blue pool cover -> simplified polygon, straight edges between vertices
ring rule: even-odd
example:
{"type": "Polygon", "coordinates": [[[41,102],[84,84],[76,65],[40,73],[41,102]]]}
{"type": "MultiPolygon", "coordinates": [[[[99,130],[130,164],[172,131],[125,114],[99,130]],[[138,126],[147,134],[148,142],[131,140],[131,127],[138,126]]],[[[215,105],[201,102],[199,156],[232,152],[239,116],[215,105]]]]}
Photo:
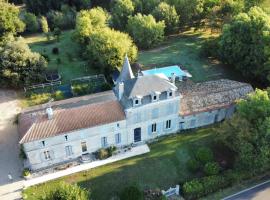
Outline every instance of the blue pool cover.
{"type": "Polygon", "coordinates": [[[150,69],[151,70],[146,70],[142,71],[143,75],[149,75],[160,74],[164,74],[166,77],[171,78],[173,72],[176,76],[177,77],[181,78],[180,79],[185,76],[186,77],[191,77],[191,75],[187,72],[182,70],[178,65],[173,65],[175,66],[170,66],[158,68],[150,69]]]}

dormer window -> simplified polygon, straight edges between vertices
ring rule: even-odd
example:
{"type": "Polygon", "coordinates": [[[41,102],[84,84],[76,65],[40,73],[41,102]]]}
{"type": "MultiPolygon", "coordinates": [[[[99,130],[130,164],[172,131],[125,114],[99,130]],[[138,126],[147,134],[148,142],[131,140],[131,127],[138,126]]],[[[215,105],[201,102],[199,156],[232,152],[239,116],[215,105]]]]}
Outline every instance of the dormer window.
{"type": "Polygon", "coordinates": [[[171,90],[169,93],[169,97],[172,97],[173,94],[171,90]]]}
{"type": "Polygon", "coordinates": [[[174,97],[175,93],[175,90],[173,89],[169,89],[171,90],[167,91],[167,98],[171,98],[174,97]]]}
{"type": "Polygon", "coordinates": [[[157,100],[157,96],[155,94],[153,97],[153,100],[157,100]]]}
{"type": "Polygon", "coordinates": [[[154,92],[151,94],[152,102],[160,100],[159,99],[160,92],[154,92]]]}
{"type": "Polygon", "coordinates": [[[136,106],[141,105],[141,99],[143,99],[139,96],[135,96],[137,97],[133,98],[133,106],[136,106]]]}

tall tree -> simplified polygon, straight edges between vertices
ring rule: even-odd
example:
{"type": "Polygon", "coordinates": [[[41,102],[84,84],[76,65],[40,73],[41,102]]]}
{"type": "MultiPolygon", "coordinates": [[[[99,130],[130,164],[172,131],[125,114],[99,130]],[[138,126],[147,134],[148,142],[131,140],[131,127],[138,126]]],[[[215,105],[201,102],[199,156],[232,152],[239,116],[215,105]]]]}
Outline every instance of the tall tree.
{"type": "Polygon", "coordinates": [[[21,20],[19,17],[19,10],[15,5],[11,4],[4,0],[0,0],[0,37],[5,36],[3,35],[10,34],[15,35],[16,33],[24,31],[25,25],[21,20]]]}
{"type": "Polygon", "coordinates": [[[257,7],[252,7],[248,13],[242,13],[236,16],[233,20],[229,25],[224,26],[222,34],[220,40],[220,54],[223,61],[233,66],[237,69],[241,71],[245,76],[254,79],[258,79],[262,82],[266,81],[266,80],[270,81],[270,18],[261,8],[257,7]]]}
{"type": "Polygon", "coordinates": [[[40,54],[32,52],[28,46],[22,38],[16,39],[18,40],[9,41],[5,44],[0,47],[0,74],[1,84],[10,86],[15,87],[24,87],[22,86],[38,83],[44,79],[43,73],[47,64],[44,58],[40,54]]]}
{"type": "Polygon", "coordinates": [[[133,2],[130,0],[117,0],[114,4],[112,8],[112,20],[114,28],[121,30],[124,30],[126,27],[127,21],[129,16],[133,14],[134,10],[133,2]]]}
{"type": "Polygon", "coordinates": [[[151,15],[143,15],[139,13],[139,14],[129,18],[128,21],[127,30],[134,40],[137,45],[142,48],[149,48],[155,45],[164,39],[164,31],[165,25],[164,21],[156,22],[155,18],[151,15]]]}
{"type": "Polygon", "coordinates": [[[154,16],[156,20],[160,21],[164,20],[166,26],[165,28],[165,32],[168,34],[176,32],[178,30],[179,22],[179,16],[176,11],[174,6],[170,6],[170,5],[164,2],[161,2],[155,9],[153,12],[153,16],[154,16]]]}
{"type": "Polygon", "coordinates": [[[26,12],[25,12],[23,16],[23,20],[26,26],[26,31],[30,33],[34,33],[38,31],[39,31],[39,25],[37,17],[32,13],[26,12]]]}

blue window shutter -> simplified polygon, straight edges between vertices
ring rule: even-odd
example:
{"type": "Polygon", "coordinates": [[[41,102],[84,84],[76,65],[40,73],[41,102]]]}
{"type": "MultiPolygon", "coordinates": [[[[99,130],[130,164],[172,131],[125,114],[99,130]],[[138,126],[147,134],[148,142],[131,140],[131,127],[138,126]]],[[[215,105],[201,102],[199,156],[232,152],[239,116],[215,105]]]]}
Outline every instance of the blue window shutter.
{"type": "Polygon", "coordinates": [[[152,135],[152,124],[148,126],[148,135],[152,135]]]}

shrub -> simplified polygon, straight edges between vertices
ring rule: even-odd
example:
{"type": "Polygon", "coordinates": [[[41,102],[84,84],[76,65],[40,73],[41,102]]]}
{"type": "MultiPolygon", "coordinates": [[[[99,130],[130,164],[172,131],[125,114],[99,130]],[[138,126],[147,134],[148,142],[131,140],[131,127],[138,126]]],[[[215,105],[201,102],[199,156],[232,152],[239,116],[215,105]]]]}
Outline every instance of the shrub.
{"type": "Polygon", "coordinates": [[[98,154],[98,159],[102,160],[108,158],[109,156],[108,150],[107,149],[103,149],[103,148],[99,150],[97,156],[98,154]]]}
{"type": "Polygon", "coordinates": [[[27,168],[25,168],[22,173],[23,177],[26,177],[30,175],[30,170],[27,168]]]}
{"type": "Polygon", "coordinates": [[[61,91],[60,90],[56,91],[53,95],[54,99],[57,100],[61,100],[65,98],[64,95],[65,94],[61,91]]]}
{"type": "Polygon", "coordinates": [[[41,57],[42,55],[48,63],[50,60],[49,56],[46,54],[41,53],[41,57]]]}
{"type": "Polygon", "coordinates": [[[203,195],[203,189],[204,191],[203,184],[198,180],[200,179],[194,179],[194,180],[184,183],[183,188],[183,193],[185,198],[190,199],[196,199],[201,196],[203,195]]]}
{"type": "Polygon", "coordinates": [[[57,64],[61,64],[61,62],[62,62],[60,58],[57,58],[56,62],[57,60],[57,64]]]}
{"type": "Polygon", "coordinates": [[[124,188],[120,194],[120,200],[141,200],[143,199],[143,195],[139,188],[136,186],[130,186],[125,188],[124,188]]]}
{"type": "Polygon", "coordinates": [[[29,99],[29,102],[30,106],[37,105],[41,104],[46,103],[51,99],[51,94],[49,93],[44,93],[42,94],[32,94],[29,99]]]}
{"type": "Polygon", "coordinates": [[[204,57],[210,57],[219,58],[219,46],[218,42],[219,42],[218,38],[213,38],[215,39],[209,39],[204,42],[200,51],[200,55],[204,57]]]}
{"type": "Polygon", "coordinates": [[[61,183],[49,193],[42,197],[43,200],[68,200],[66,199],[73,200],[88,200],[90,195],[88,191],[84,189],[83,189],[76,185],[72,185],[67,183],[61,182],[61,183]]]}
{"type": "Polygon", "coordinates": [[[116,151],[117,148],[115,146],[111,146],[107,148],[108,155],[109,157],[113,155],[112,154],[116,151]]]}
{"type": "Polygon", "coordinates": [[[88,94],[93,92],[93,88],[94,90],[93,86],[88,83],[80,83],[72,85],[72,90],[74,95],[77,96],[88,94]]]}
{"type": "Polygon", "coordinates": [[[200,168],[200,164],[197,160],[193,159],[189,159],[191,160],[188,160],[187,164],[187,168],[190,170],[188,171],[195,172],[200,168]]]}
{"type": "Polygon", "coordinates": [[[213,161],[214,158],[213,153],[211,149],[206,147],[201,147],[197,150],[196,155],[196,159],[202,163],[205,164],[205,163],[213,161]]]}
{"type": "Polygon", "coordinates": [[[204,173],[207,175],[217,175],[219,172],[220,171],[220,167],[218,163],[216,162],[209,162],[205,164],[204,169],[204,173]]]}
{"type": "Polygon", "coordinates": [[[110,84],[106,83],[103,83],[101,86],[101,90],[104,91],[111,90],[111,88],[110,84]]]}
{"type": "Polygon", "coordinates": [[[59,48],[58,47],[54,47],[52,50],[52,53],[58,55],[59,53],[59,48]]]}

